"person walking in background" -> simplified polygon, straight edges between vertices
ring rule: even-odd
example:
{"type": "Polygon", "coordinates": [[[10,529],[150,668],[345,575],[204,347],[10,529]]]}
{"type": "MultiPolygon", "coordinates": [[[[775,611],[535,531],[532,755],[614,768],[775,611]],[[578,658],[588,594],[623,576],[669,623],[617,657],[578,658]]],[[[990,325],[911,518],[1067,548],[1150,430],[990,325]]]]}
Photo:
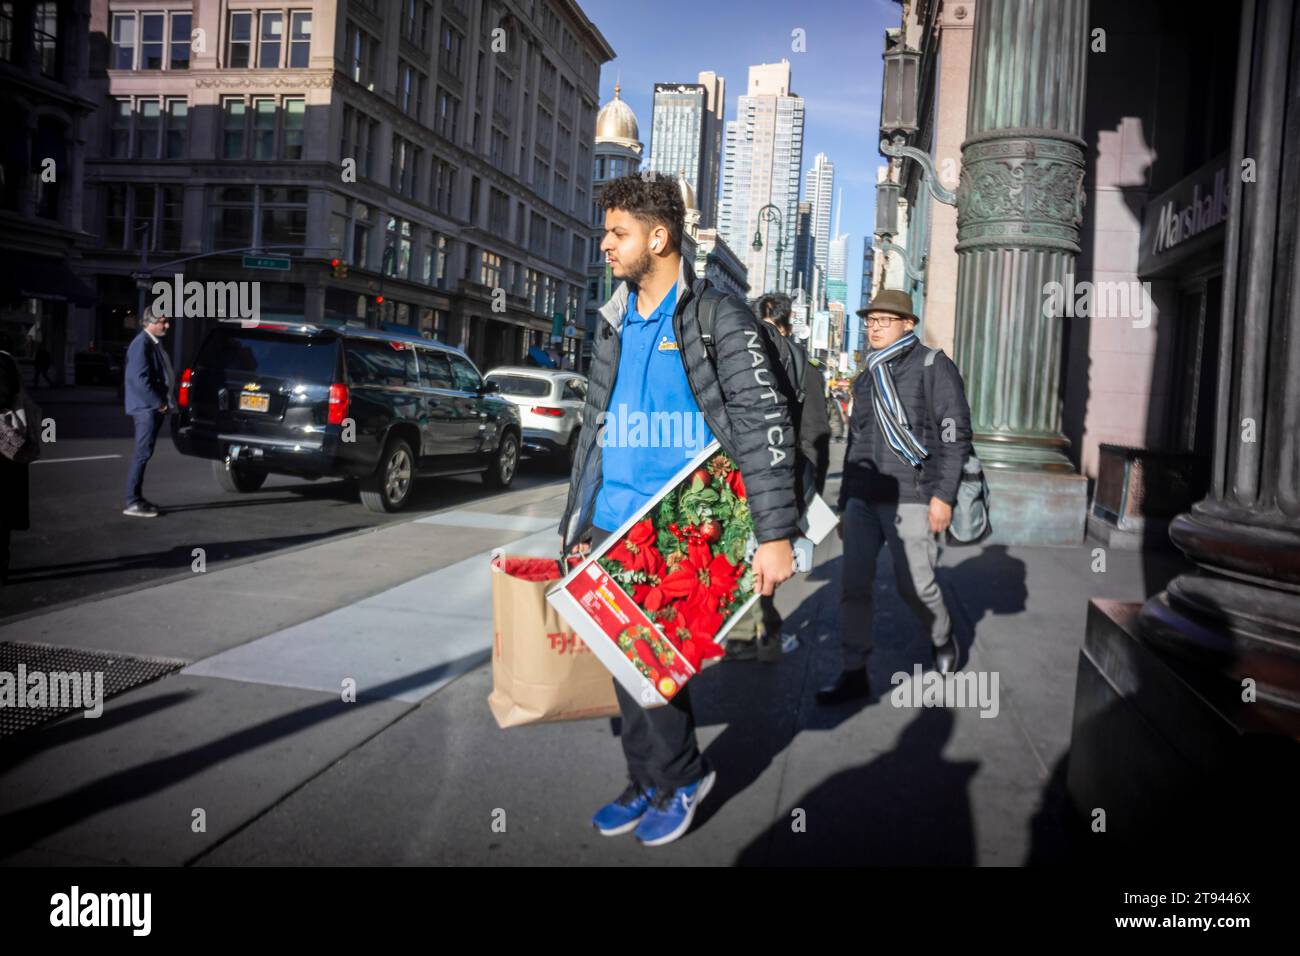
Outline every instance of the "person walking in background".
{"type": "MultiPolygon", "coordinates": [[[[606,215],[600,248],[620,285],[599,312],[580,438],[560,526],[562,550],[580,554],[599,545],[647,504],[684,465],[715,438],[740,469],[750,502],[758,547],[751,562],[756,592],[769,596],[795,572],[792,539],[799,535],[792,458],[796,438],[784,397],[770,386],[773,370],[766,352],[746,345],[763,332],[744,302],[727,294],[715,304],[712,356],[705,344],[697,312],[709,282],[697,279],[680,251],[686,211],[676,182],[664,174],[628,175],[608,182],[600,198],[606,215]],[[697,442],[619,444],[604,420],[611,414],[620,421],[631,415],[702,417],[705,425],[697,442]]],[[[698,748],[689,684],[664,705],[647,709],[615,681],[622,720],[622,742],[629,780],[624,792],[593,815],[592,825],[606,837],[631,832],[645,846],[663,845],[682,836],[717,778],[698,748]]]]}
{"type": "Polygon", "coordinates": [[[29,463],[39,455],[41,411],[24,391],[17,361],[7,351],[0,351],[0,586],[7,581],[10,565],[10,537],[12,531],[28,530],[30,526],[29,501],[29,463]]]}
{"type": "Polygon", "coordinates": [[[959,660],[950,617],[934,573],[939,551],[938,536],[950,525],[965,459],[971,452],[970,412],[959,370],[943,352],[923,347],[914,332],[917,320],[906,292],[883,289],[858,315],[865,317],[870,348],[866,369],[854,382],[853,411],[839,497],[840,533],[844,546],[841,580],[840,628],[843,668],[836,680],[816,693],[818,704],[832,704],[870,694],[865,660],[872,649],[872,593],[880,548],[887,544],[892,555],[898,592],[929,635],[935,667],[942,673],[953,673],[959,660]]]}
{"type": "MultiPolygon", "coordinates": [[[[791,319],[792,299],[786,294],[771,293],[761,296],[754,304],[755,314],[778,334],[771,340],[782,353],[780,359],[789,379],[786,394],[804,393],[799,407],[791,411],[798,442],[798,451],[795,462],[796,494],[806,501],[813,490],[821,495],[828,469],[830,432],[826,414],[825,381],[820,371],[804,350],[791,336],[793,329],[791,319]]],[[[798,642],[796,635],[781,633],[784,621],[772,597],[763,596],[746,619],[737,624],[727,642],[727,657],[731,660],[757,659],[767,663],[779,661],[782,654],[796,650],[798,642]]]]}
{"type": "Polygon", "coordinates": [[[134,421],[135,448],[127,479],[125,515],[135,517],[153,517],[159,514],[158,508],[143,497],[143,485],[145,469],[154,452],[156,441],[172,403],[174,380],[171,362],[160,342],[170,326],[169,318],[156,316],[150,307],[146,309],[141,321],[141,331],[128,346],[124,374],[125,411],[134,421]]]}
{"type": "Polygon", "coordinates": [[[825,405],[830,441],[837,443],[845,442],[845,435],[847,428],[845,411],[840,399],[840,391],[837,383],[833,379],[826,392],[825,399],[825,405]]]}
{"type": "Polygon", "coordinates": [[[38,387],[43,376],[48,386],[53,387],[53,382],[49,372],[52,362],[51,355],[43,341],[37,344],[33,359],[34,375],[33,388],[38,387]]]}

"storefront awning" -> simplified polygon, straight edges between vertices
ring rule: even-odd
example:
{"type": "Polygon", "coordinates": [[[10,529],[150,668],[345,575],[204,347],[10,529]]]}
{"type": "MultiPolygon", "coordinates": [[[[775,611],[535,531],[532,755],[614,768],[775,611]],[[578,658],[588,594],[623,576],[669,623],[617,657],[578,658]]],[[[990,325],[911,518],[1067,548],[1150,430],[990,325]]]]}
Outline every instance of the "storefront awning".
{"type": "Polygon", "coordinates": [[[96,299],[94,293],[84,282],[75,276],[64,260],[27,254],[9,254],[4,273],[0,278],[0,301],[31,298],[55,301],[63,301],[80,306],[94,306],[96,299]]]}

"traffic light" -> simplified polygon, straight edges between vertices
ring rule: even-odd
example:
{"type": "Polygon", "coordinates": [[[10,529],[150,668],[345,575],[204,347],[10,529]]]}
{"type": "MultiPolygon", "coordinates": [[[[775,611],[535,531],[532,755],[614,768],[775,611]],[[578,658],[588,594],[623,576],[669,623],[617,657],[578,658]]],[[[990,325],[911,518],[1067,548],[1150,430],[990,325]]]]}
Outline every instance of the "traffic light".
{"type": "Polygon", "coordinates": [[[332,274],[335,279],[343,279],[348,277],[348,265],[339,258],[334,258],[329,261],[332,269],[332,274]]]}
{"type": "Polygon", "coordinates": [[[384,301],[384,295],[378,295],[375,299],[376,305],[382,305],[384,301]]]}

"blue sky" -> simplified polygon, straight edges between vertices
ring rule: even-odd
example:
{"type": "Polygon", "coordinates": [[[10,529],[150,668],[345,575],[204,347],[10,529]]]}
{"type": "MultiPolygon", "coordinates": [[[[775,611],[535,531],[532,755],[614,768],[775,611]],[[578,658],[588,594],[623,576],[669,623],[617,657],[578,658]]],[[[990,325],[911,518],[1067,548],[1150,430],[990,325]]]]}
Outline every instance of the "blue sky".
{"type": "Polygon", "coordinates": [[[713,70],[726,79],[726,121],[735,118],[737,98],[745,92],[749,65],[790,59],[793,92],[806,100],[804,152],[800,181],[817,153],[824,151],[835,164],[837,198],[843,190],[840,231],[850,233],[848,268],[849,305],[857,308],[863,241],[873,225],[875,170],[884,161],[878,152],[881,64],[884,30],[900,23],[900,5],[892,0],[806,0],[801,4],[772,0],[662,0],[650,4],[625,0],[578,0],[618,55],[602,67],[600,94],[602,104],[612,97],[616,79],[621,80],[621,96],[637,114],[642,141],[649,148],[654,82],[694,82],[700,70],[713,70]],[[806,52],[792,52],[792,30],[804,29],[806,52]]]}

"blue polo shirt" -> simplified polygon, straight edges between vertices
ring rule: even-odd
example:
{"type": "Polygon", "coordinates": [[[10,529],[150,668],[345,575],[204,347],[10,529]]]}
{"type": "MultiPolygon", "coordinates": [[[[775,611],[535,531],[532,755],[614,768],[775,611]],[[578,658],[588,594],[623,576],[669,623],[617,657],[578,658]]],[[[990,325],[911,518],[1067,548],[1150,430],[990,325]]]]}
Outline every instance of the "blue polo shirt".
{"type": "Polygon", "coordinates": [[[596,499],[592,522],[599,528],[613,531],[629,519],[660,490],[662,486],[714,439],[692,394],[676,340],[672,320],[678,298],[675,285],[648,317],[642,318],[636,310],[636,292],[630,292],[621,334],[621,352],[603,431],[598,437],[602,448],[602,484],[596,499]]]}

